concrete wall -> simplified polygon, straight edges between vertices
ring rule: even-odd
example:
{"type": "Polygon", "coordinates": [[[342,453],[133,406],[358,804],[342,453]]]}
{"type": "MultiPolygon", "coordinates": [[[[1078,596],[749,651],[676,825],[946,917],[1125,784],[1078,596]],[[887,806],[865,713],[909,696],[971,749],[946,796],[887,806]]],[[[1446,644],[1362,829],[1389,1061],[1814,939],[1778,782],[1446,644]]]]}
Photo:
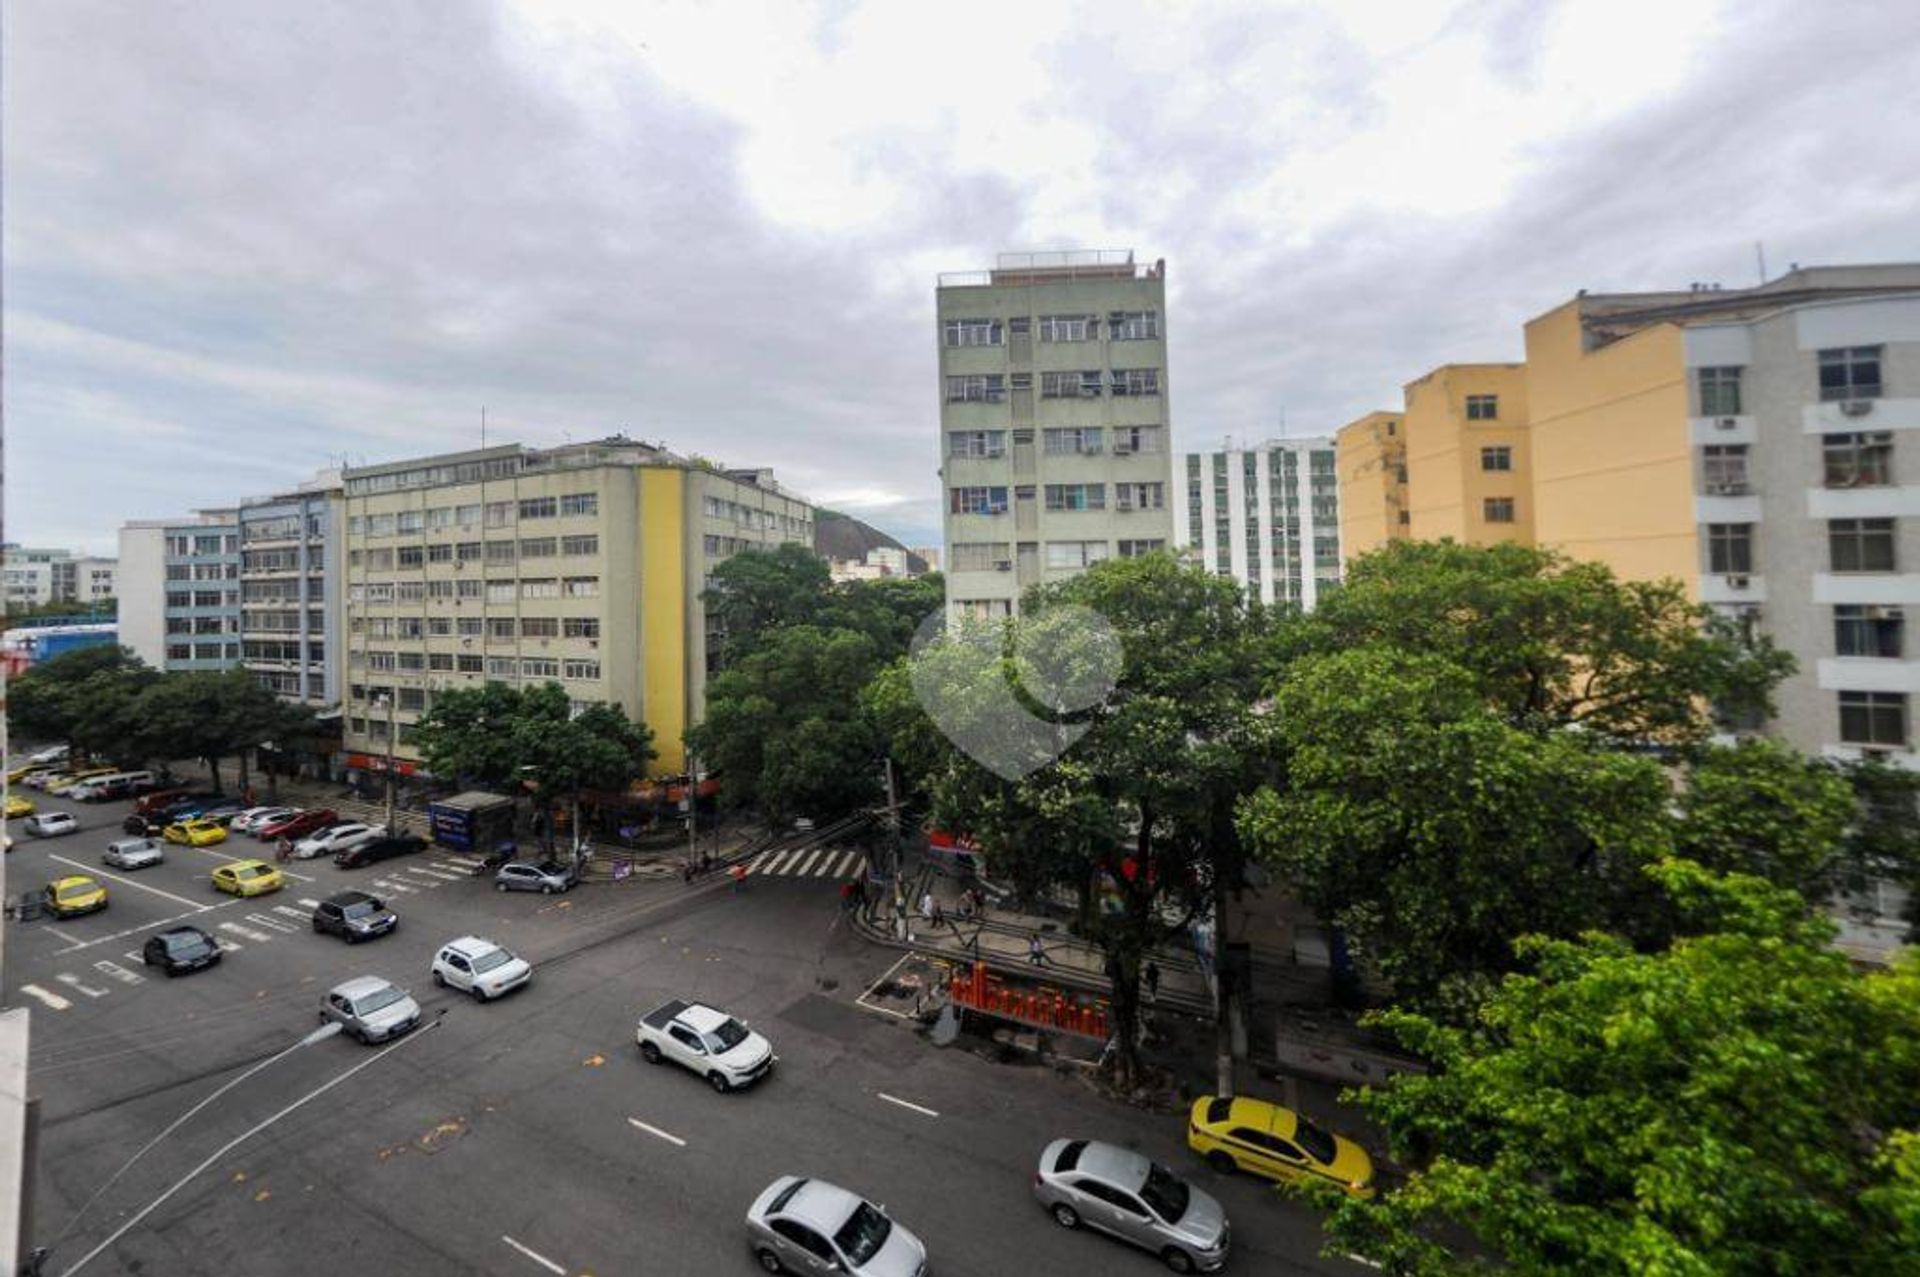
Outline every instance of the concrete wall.
{"type": "Polygon", "coordinates": [[[1409,535],[1419,539],[1449,538],[1476,546],[1511,541],[1532,543],[1536,519],[1530,481],[1529,404],[1525,366],[1512,364],[1456,364],[1444,366],[1405,386],[1404,428],[1408,477],[1409,535]],[[1512,498],[1515,518],[1508,524],[1485,519],[1486,498],[1512,498]],[[1468,396],[1494,396],[1498,415],[1490,420],[1467,418],[1468,396]],[[1509,448],[1512,470],[1485,471],[1481,450],[1493,447],[1509,448]]]}
{"type": "Polygon", "coordinates": [[[1340,537],[1345,562],[1408,535],[1409,527],[1400,520],[1406,509],[1406,483],[1400,478],[1405,466],[1405,443],[1399,412],[1375,411],[1347,424],[1336,433],[1336,464],[1339,483],[1340,537]]]}
{"type": "Polygon", "coordinates": [[[165,666],[165,537],[164,524],[128,524],[119,531],[118,630],[120,644],[130,649],[143,661],[157,669],[165,666]]]}

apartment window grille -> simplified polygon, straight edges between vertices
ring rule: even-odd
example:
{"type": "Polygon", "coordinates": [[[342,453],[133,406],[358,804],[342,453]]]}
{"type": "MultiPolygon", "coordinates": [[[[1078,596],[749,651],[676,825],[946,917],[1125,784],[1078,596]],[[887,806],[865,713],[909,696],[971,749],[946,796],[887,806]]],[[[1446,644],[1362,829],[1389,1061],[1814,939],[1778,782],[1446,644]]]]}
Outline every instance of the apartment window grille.
{"type": "Polygon", "coordinates": [[[1076,512],[1100,510],[1105,508],[1106,489],[1104,484],[1047,484],[1044,489],[1046,510],[1056,512],[1076,512]]]}
{"type": "Polygon", "coordinates": [[[1828,521],[1831,571],[1837,572],[1891,572],[1896,570],[1895,521],[1889,517],[1868,519],[1834,519],[1828,521]]]}
{"type": "Polygon", "coordinates": [[[1099,427],[1046,428],[1043,433],[1044,450],[1047,455],[1097,454],[1102,450],[1103,430],[1099,427]]]}
{"type": "Polygon", "coordinates": [[[1057,541],[1046,544],[1046,566],[1051,569],[1080,569],[1105,560],[1110,552],[1106,541],[1057,541]]]}
{"type": "Polygon", "coordinates": [[[485,562],[493,565],[514,563],[516,556],[516,545],[514,541],[489,541],[485,543],[485,562]]]}
{"type": "Polygon", "coordinates": [[[1741,380],[1742,368],[1737,366],[1699,368],[1696,375],[1701,415],[1713,417],[1736,416],[1742,412],[1741,380]]]}
{"type": "Polygon", "coordinates": [[[1729,493],[1744,492],[1748,483],[1748,444],[1708,445],[1703,447],[1702,464],[1703,482],[1708,493],[1729,493]]]}
{"type": "Polygon", "coordinates": [[[1836,605],[1834,610],[1836,654],[1845,657],[1901,658],[1903,654],[1904,624],[1903,610],[1898,607],[1863,605],[1836,605]]]}
{"type": "Polygon", "coordinates": [[[1823,454],[1826,486],[1833,488],[1884,486],[1893,483],[1892,470],[1893,435],[1888,431],[1827,434],[1823,439],[1823,454]]]}
{"type": "Polygon", "coordinates": [[[496,581],[487,583],[485,597],[487,602],[502,603],[510,603],[518,596],[514,581],[496,581]]]}
{"type": "Polygon", "coordinates": [[[558,553],[558,539],[551,537],[543,538],[524,538],[519,543],[519,556],[523,559],[553,557],[558,553]]]}
{"type": "Polygon", "coordinates": [[[948,319],[943,325],[945,345],[949,347],[973,347],[998,346],[1002,344],[1002,326],[999,321],[988,319],[948,319]]]}
{"type": "Polygon", "coordinates": [[[430,530],[440,530],[452,526],[453,520],[453,509],[449,507],[435,507],[427,510],[425,526],[430,530]]]}
{"type": "Polygon", "coordinates": [[[559,677],[560,669],[558,658],[522,657],[520,671],[523,678],[532,679],[553,679],[559,677]]]}
{"type": "Polygon", "coordinates": [[[954,514],[974,514],[997,515],[1007,513],[1007,489],[1003,486],[968,486],[951,488],[949,492],[949,513],[954,514]]]}
{"type": "Polygon", "coordinates": [[[1717,574],[1747,574],[1753,570],[1753,528],[1751,523],[1719,523],[1708,525],[1708,571],[1717,574]]]}
{"type": "Polygon", "coordinates": [[[599,639],[601,631],[599,618],[562,618],[563,637],[579,639],[599,639]]]}
{"type": "Polygon", "coordinates": [[[1098,397],[1100,390],[1100,373],[1096,370],[1041,372],[1041,397],[1045,399],[1098,397]]]}
{"type": "Polygon", "coordinates": [[[562,676],[569,681],[597,681],[600,677],[600,663],[594,660],[578,659],[569,659],[562,662],[562,676]]]}
{"type": "Polygon", "coordinates": [[[487,622],[487,631],[486,636],[489,641],[502,642],[512,642],[516,636],[516,622],[511,616],[489,618],[487,622]]]}
{"type": "Polygon", "coordinates": [[[527,578],[520,582],[519,596],[524,599],[547,599],[561,597],[560,581],[553,578],[527,578]]]}
{"type": "Polygon", "coordinates": [[[1906,693],[1839,691],[1838,696],[1841,739],[1843,743],[1874,747],[1905,748],[1908,743],[1908,697],[1906,693]]]}
{"type": "Polygon", "coordinates": [[[478,617],[461,617],[456,619],[456,627],[458,635],[464,638],[475,638],[482,637],[484,633],[485,623],[483,619],[478,617]]]}
{"type": "Polygon", "coordinates": [[[1116,397],[1152,397],[1161,394],[1160,370],[1152,368],[1140,369],[1114,369],[1111,376],[1112,392],[1116,397]]]}
{"type": "Polygon", "coordinates": [[[1510,524],[1515,521],[1515,499],[1510,497],[1494,497],[1483,499],[1483,518],[1487,523],[1510,524]]]}
{"type": "Polygon", "coordinates": [[[396,530],[399,535],[419,533],[424,530],[425,522],[425,512],[421,510],[398,511],[396,518],[396,530]]]}
{"type": "Polygon", "coordinates": [[[957,458],[982,459],[998,458],[1005,455],[1005,431],[950,431],[950,456],[957,458]]]}
{"type": "Polygon", "coordinates": [[[564,494],[559,498],[559,514],[564,517],[597,516],[598,510],[598,495],[595,491],[578,493],[564,494]]]}
{"type": "Polygon", "coordinates": [[[947,381],[947,401],[952,402],[1003,402],[1005,395],[1004,377],[999,374],[976,374],[974,375],[948,376],[947,381]]]}
{"type": "Polygon", "coordinates": [[[1157,311],[1121,311],[1111,313],[1108,318],[1109,336],[1113,341],[1146,340],[1158,339],[1160,335],[1157,311]]]}
{"type": "Polygon", "coordinates": [[[457,672],[468,674],[477,674],[482,673],[484,669],[483,659],[480,655],[456,654],[456,666],[457,672]]]}
{"type": "Polygon", "coordinates": [[[1010,337],[1021,338],[1028,338],[1031,334],[1031,319],[1027,317],[1017,317],[1008,319],[1007,330],[1010,337]]]}
{"type": "Polygon", "coordinates": [[[1876,398],[1882,394],[1881,364],[1882,348],[1877,346],[1822,349],[1818,354],[1818,371],[1821,401],[1841,401],[1876,398]]]}
{"type": "Polygon", "coordinates": [[[561,551],[563,555],[573,557],[598,555],[599,549],[599,539],[597,534],[568,536],[561,538],[561,551]]]}
{"type": "Polygon", "coordinates": [[[1498,395],[1469,395],[1465,397],[1466,416],[1467,420],[1498,420],[1498,395]]]}
{"type": "Polygon", "coordinates": [[[1161,426],[1136,425],[1114,427],[1114,453],[1157,454],[1163,451],[1165,434],[1161,426]]]}
{"type": "Polygon", "coordinates": [[[453,622],[451,617],[437,617],[426,620],[426,633],[431,637],[451,637],[453,633],[453,622]]]}
{"type": "Polygon", "coordinates": [[[558,510],[557,498],[552,497],[525,498],[518,502],[518,517],[522,520],[549,518],[556,517],[558,510]]]}
{"type": "Polygon", "coordinates": [[[1116,483],[1116,507],[1122,510],[1159,510],[1165,507],[1165,484],[1161,482],[1116,483]]]}
{"type": "Polygon", "coordinates": [[[426,562],[436,564],[449,563],[453,561],[453,544],[441,542],[432,544],[426,547],[426,562]]]}
{"type": "Polygon", "coordinates": [[[598,597],[600,590],[600,579],[596,575],[564,578],[564,593],[566,597],[579,598],[598,597]]]}
{"type": "Polygon", "coordinates": [[[1510,472],[1512,468],[1512,449],[1508,446],[1489,446],[1480,449],[1481,469],[1485,472],[1510,472]]]}
{"type": "Polygon", "coordinates": [[[1041,316],[1039,323],[1040,340],[1045,343],[1089,342],[1097,337],[1097,322],[1092,315],[1077,315],[1057,315],[1041,316]]]}
{"type": "Polygon", "coordinates": [[[517,677],[518,663],[516,658],[509,656],[490,656],[486,658],[486,672],[490,678],[511,679],[517,677]]]}
{"type": "Polygon", "coordinates": [[[1164,549],[1166,544],[1164,539],[1122,539],[1117,544],[1117,555],[1121,558],[1134,558],[1158,552],[1164,549]]]}
{"type": "Polygon", "coordinates": [[[424,582],[417,580],[399,582],[394,587],[394,599],[399,602],[418,602],[424,600],[426,594],[424,582]]]}
{"type": "Polygon", "coordinates": [[[1012,561],[1007,543],[958,542],[952,544],[949,559],[949,571],[992,571],[999,563],[1012,561]]]}

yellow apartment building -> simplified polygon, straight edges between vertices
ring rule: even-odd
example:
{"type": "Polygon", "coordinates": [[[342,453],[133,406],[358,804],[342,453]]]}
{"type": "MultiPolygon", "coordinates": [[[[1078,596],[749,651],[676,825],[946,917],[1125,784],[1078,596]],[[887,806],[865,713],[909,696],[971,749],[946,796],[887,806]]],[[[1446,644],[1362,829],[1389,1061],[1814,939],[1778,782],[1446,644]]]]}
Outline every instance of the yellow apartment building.
{"type": "Polygon", "coordinates": [[[653,730],[658,772],[685,770],[684,731],[703,714],[710,635],[701,596],[713,566],[743,549],[813,541],[813,507],[775,483],[770,471],[727,469],[623,437],[546,449],[513,445],[344,470],[345,586],[335,642],[344,654],[343,744],[349,767],[378,770],[390,749],[399,772],[419,763],[411,732],[438,690],[501,682],[520,685],[559,681],[578,704],[614,703],[653,730]]]}
{"type": "Polygon", "coordinates": [[[1408,536],[1409,516],[1407,510],[1408,475],[1400,412],[1374,411],[1350,422],[1336,432],[1336,463],[1339,483],[1340,541],[1345,562],[1388,543],[1408,536]]]}
{"type": "Polygon", "coordinates": [[[1535,529],[1535,502],[1530,488],[1529,401],[1526,368],[1519,364],[1448,364],[1406,385],[1402,427],[1405,437],[1410,537],[1423,540],[1451,539],[1476,546],[1511,541],[1532,543],[1535,529]]]}

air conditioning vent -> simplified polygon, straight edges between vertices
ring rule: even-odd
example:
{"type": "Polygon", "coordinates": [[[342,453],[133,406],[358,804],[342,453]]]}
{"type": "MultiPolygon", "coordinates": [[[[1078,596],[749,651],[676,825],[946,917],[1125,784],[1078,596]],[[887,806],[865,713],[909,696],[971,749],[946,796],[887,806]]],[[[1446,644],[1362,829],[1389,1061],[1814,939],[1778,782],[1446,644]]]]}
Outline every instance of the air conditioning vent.
{"type": "Polygon", "coordinates": [[[1887,606],[1869,605],[1864,610],[1864,617],[1868,620],[1884,621],[1891,620],[1902,620],[1904,616],[1903,608],[1896,606],[1887,606]]]}
{"type": "Polygon", "coordinates": [[[1750,580],[1748,576],[1743,574],[1730,574],[1725,577],[1728,588],[1735,590],[1745,590],[1749,588],[1750,580]]]}
{"type": "Polygon", "coordinates": [[[1000,560],[995,562],[994,566],[995,570],[1004,572],[1011,571],[1014,567],[1012,560],[1000,560]]]}
{"type": "Polygon", "coordinates": [[[1735,417],[1722,417],[1717,419],[1715,425],[1717,429],[1724,430],[1729,430],[1737,428],[1739,420],[1735,417]]]}
{"type": "Polygon", "coordinates": [[[1118,456],[1130,455],[1134,450],[1131,444],[1125,443],[1114,443],[1112,450],[1113,455],[1118,456]]]}
{"type": "Polygon", "coordinates": [[[1865,416],[1871,413],[1873,409],[1873,399],[1848,399],[1840,402],[1841,413],[1850,417],[1858,417],[1865,416]]]}

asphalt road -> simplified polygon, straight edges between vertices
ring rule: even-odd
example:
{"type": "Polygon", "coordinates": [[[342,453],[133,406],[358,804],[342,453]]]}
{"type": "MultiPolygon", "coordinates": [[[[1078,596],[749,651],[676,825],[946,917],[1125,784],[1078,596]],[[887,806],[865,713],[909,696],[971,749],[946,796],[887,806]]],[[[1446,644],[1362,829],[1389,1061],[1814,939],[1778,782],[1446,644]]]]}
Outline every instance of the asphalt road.
{"type": "MultiPolygon", "coordinates": [[[[206,875],[220,860],[260,850],[243,835],[220,848],[170,848],[167,864],[109,878],[110,908],[86,918],[8,927],[6,1002],[33,1006],[32,1082],[44,1104],[35,1237],[55,1249],[46,1272],[63,1273],[164,1191],[178,1190],[81,1271],[169,1276],[253,1274],[717,1274],[754,1272],[740,1220],[758,1189],[784,1172],[819,1176],[873,1196],[928,1243],[937,1273],[1157,1273],[1158,1260],[1097,1236],[1060,1231],[1029,1194],[1034,1160],[1049,1138],[1069,1133],[1131,1144],[1181,1170],[1225,1202],[1235,1230],[1231,1272],[1362,1274],[1356,1264],[1322,1259],[1314,1214],[1248,1179],[1218,1177],[1184,1149],[1181,1121],[1111,1105],[1074,1076],[931,1047],[899,1021],[855,1005],[857,995],[894,961],[839,928],[833,874],[757,879],[739,896],[723,882],[591,885],[559,897],[497,893],[438,851],[356,872],[304,861],[286,891],[244,902],[213,892],[206,875]],[[640,1062],[631,1029],[638,1015],[672,995],[728,1007],[773,1039],[782,1063],[752,1092],[717,1096],[692,1074],[640,1062]],[[80,1207],[134,1152],[223,1083],[310,1033],[325,989],[362,972],[394,978],[424,1003],[428,1026],[384,1049],[333,1037],[302,1046],[262,1069],[156,1146],[76,1220],[80,1207]],[[488,1006],[431,986],[427,968],[439,942],[469,932],[500,940],[537,964],[532,986],[488,1006]],[[402,918],[396,934],[356,947],[310,931],[308,903],[352,884],[384,896],[402,918]],[[220,967],[171,980],[137,961],[142,937],[182,917],[231,945],[220,967]],[[216,1151],[301,1101],[223,1156],[216,1151]]],[[[64,872],[93,872],[128,806],[45,802],[81,815],[80,835],[18,841],[8,864],[13,892],[64,872]]]]}

